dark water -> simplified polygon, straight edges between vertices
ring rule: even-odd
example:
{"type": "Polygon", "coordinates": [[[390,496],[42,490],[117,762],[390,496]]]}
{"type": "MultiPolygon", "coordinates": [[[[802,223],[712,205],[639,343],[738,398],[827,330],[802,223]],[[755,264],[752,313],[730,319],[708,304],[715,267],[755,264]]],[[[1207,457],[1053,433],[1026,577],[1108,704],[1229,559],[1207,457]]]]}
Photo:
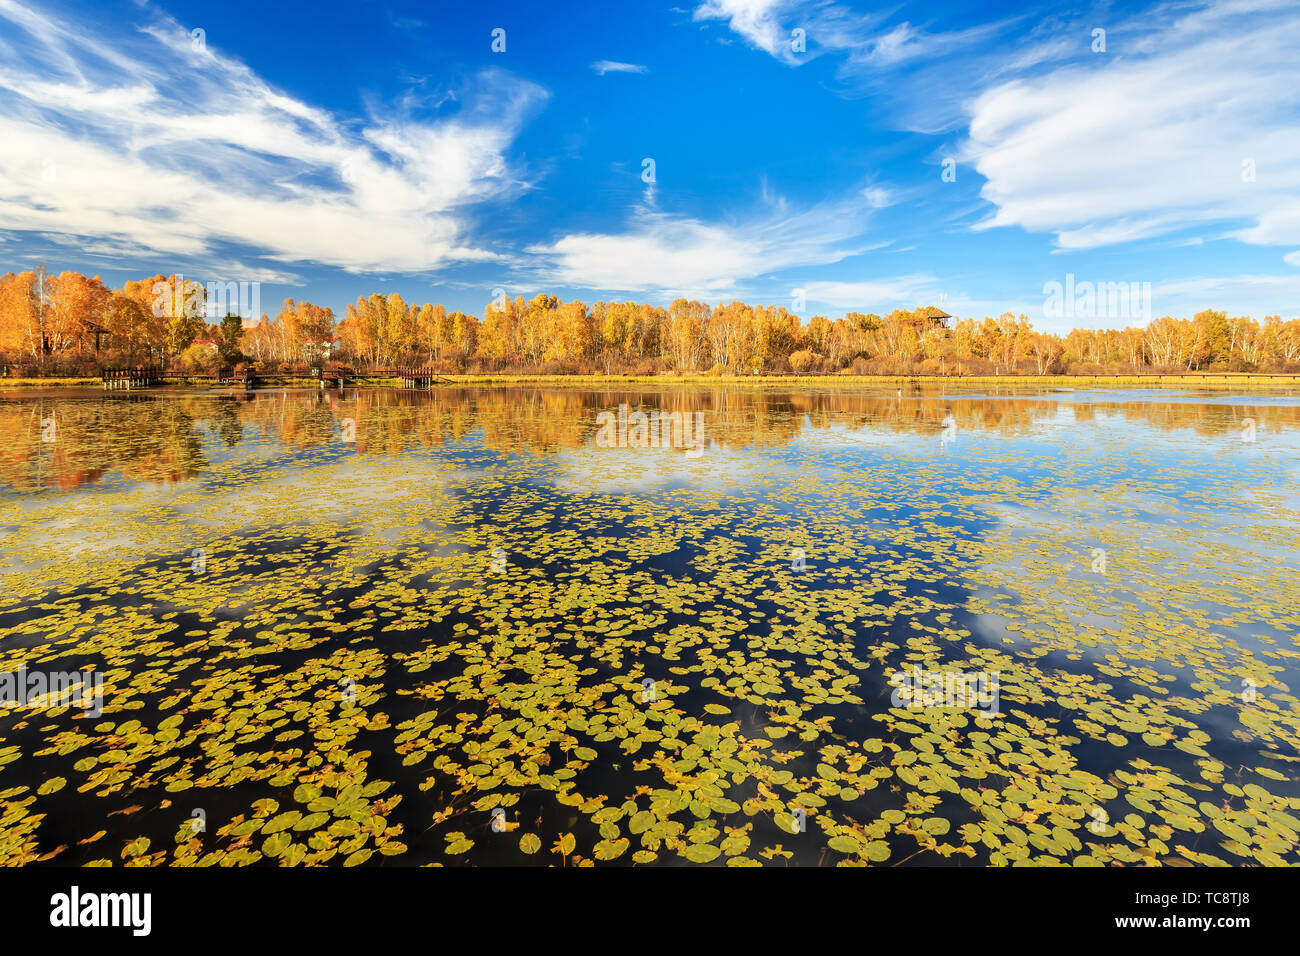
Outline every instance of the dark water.
{"type": "Polygon", "coordinates": [[[6,448],[0,456],[0,673],[89,671],[103,677],[102,714],[42,698],[0,713],[0,862],[70,864],[620,864],[907,865],[1296,863],[1300,828],[1297,537],[1300,521],[1300,396],[1283,392],[816,389],[618,387],[200,394],[0,392],[6,448]],[[609,448],[598,427],[623,407],[702,421],[703,441],[645,448],[631,428],[609,448]],[[973,675],[996,700],[891,701],[900,674],[973,675]]]}

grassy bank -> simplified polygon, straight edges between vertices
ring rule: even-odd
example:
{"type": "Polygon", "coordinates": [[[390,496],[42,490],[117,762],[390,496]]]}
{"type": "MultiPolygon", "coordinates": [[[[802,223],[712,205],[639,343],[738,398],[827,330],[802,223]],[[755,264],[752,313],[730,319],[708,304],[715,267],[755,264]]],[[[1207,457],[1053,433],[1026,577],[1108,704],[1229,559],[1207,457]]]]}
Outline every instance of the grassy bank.
{"type": "Polygon", "coordinates": [[[0,378],[0,388],[39,387],[102,387],[101,380],[97,377],[56,377],[32,378],[16,377],[14,378],[0,378]]]}
{"type": "MultiPolygon", "coordinates": [[[[99,377],[48,377],[44,378],[0,378],[0,388],[61,387],[81,387],[103,389],[103,383],[99,377]]],[[[173,390],[224,389],[240,390],[242,386],[230,382],[219,384],[211,380],[194,380],[185,382],[173,381],[164,385],[136,386],[129,391],[140,391],[147,388],[156,390],[162,388],[173,390]]],[[[285,377],[259,378],[256,387],[261,388],[290,387],[318,387],[318,380],[312,377],[285,377]]],[[[384,378],[357,378],[348,382],[349,386],[389,386],[395,384],[395,380],[384,378]]]]}
{"type": "MultiPolygon", "coordinates": [[[[930,385],[1064,387],[1072,388],[1110,386],[1155,387],[1163,386],[1232,389],[1263,387],[1300,387],[1300,374],[1194,373],[1175,375],[1062,375],[972,376],[892,375],[857,376],[847,375],[760,375],[738,376],[695,375],[549,375],[500,373],[490,374],[439,375],[437,385],[531,385],[600,387],[615,384],[661,385],[790,386],[917,386],[930,385]]],[[[69,387],[103,388],[99,377],[50,377],[46,378],[0,378],[0,388],[69,387]]],[[[258,379],[256,388],[295,387],[317,387],[315,378],[277,377],[258,379]]],[[[359,376],[347,381],[347,387],[394,387],[400,383],[393,378],[359,376]]],[[[209,380],[184,383],[175,382],[151,388],[187,389],[240,388],[232,384],[218,385],[209,380]]]]}
{"type": "Polygon", "coordinates": [[[487,374],[441,375],[443,384],[484,385],[564,385],[603,386],[611,384],[765,386],[777,385],[844,386],[916,386],[925,385],[1067,387],[1071,388],[1109,386],[1235,388],[1300,386],[1300,374],[1265,375],[1230,373],[1201,373],[1178,375],[929,376],[899,375],[856,376],[842,375],[797,376],[793,375],[754,375],[748,376],[668,375],[646,376],[623,375],[526,375],[487,374]]]}

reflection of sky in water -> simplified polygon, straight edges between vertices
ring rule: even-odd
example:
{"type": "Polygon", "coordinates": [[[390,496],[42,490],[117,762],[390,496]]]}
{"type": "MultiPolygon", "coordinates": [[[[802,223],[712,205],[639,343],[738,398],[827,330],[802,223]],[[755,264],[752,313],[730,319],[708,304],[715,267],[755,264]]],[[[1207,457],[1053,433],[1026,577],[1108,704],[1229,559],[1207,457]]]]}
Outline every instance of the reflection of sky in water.
{"type": "MultiPolygon", "coordinates": [[[[656,496],[682,490],[724,496],[745,491],[786,514],[814,506],[828,496],[820,485],[857,480],[893,500],[885,519],[895,521],[935,507],[965,512],[967,531],[988,523],[1037,529],[1052,527],[1054,515],[1066,515],[1073,528],[1101,531],[1118,521],[1174,530],[1192,513],[1286,525],[1300,495],[1300,429],[1262,414],[1254,444],[1239,439],[1240,406],[1293,411],[1300,402],[1296,395],[1105,389],[1032,392],[1033,413],[1003,428],[994,419],[1001,406],[1026,402],[1024,393],[893,394],[883,388],[870,411],[837,411],[834,391],[818,420],[796,407],[769,407],[767,425],[780,431],[779,441],[753,440],[747,428],[728,428],[725,411],[705,411],[707,448],[701,458],[688,458],[681,449],[596,448],[592,438],[600,401],[560,412],[586,437],[574,447],[557,447],[540,457],[492,445],[480,421],[437,445],[425,445],[412,433],[428,409],[415,400],[384,432],[397,446],[375,440],[364,394],[352,389],[340,396],[300,390],[190,404],[200,474],[165,485],[111,471],[70,491],[52,488],[25,495],[10,485],[0,486],[0,496],[17,505],[24,521],[41,521],[54,537],[76,532],[76,515],[51,513],[39,505],[93,494],[97,516],[195,496],[230,495],[229,516],[245,524],[258,519],[248,502],[264,503],[291,490],[304,511],[317,516],[346,514],[362,525],[365,507],[384,508],[412,492],[408,482],[381,490],[393,473],[369,465],[400,458],[410,476],[446,481],[448,463],[461,477],[529,465],[520,481],[568,495],[656,496]],[[1208,435],[1189,425],[1153,421],[1151,409],[1208,405],[1225,426],[1208,435]],[[297,415],[298,437],[286,441],[277,430],[277,417],[297,415]],[[356,416],[359,443],[341,441],[342,420],[356,416]],[[954,440],[943,441],[942,416],[957,406],[954,440]],[[240,420],[251,408],[263,417],[240,420]]],[[[42,409],[68,402],[114,411],[114,405],[79,397],[41,400],[42,409]]],[[[733,410],[766,400],[762,391],[727,395],[733,410]]],[[[545,417],[526,417],[508,423],[524,436],[548,423],[545,417]]]]}
{"type": "MultiPolygon", "coordinates": [[[[482,589],[486,553],[499,542],[510,549],[511,565],[536,572],[518,587],[525,596],[543,581],[585,589],[607,571],[718,586],[706,607],[753,621],[737,660],[794,620],[773,597],[790,583],[788,549],[807,543],[813,575],[798,583],[801,613],[840,627],[857,650],[905,645],[923,625],[970,631],[939,652],[959,656],[972,647],[1018,655],[1041,681],[1048,672],[1096,676],[1126,702],[1147,692],[1140,670],[1176,675],[1166,689],[1196,701],[1195,676],[1214,682],[1250,654],[1283,684],[1295,687],[1294,637],[1281,622],[1294,619],[1300,398],[1110,390],[1067,393],[896,396],[894,391],[628,390],[600,394],[531,389],[507,399],[491,389],[463,390],[463,398],[354,392],[322,400],[313,392],[256,395],[252,402],[190,401],[177,420],[134,402],[132,423],[59,451],[99,455],[91,481],[27,493],[8,483],[0,492],[0,572],[18,595],[39,594],[67,575],[91,591],[106,579],[134,583],[189,561],[191,547],[208,547],[252,575],[287,566],[278,597],[339,605],[338,620],[358,624],[344,603],[379,588],[406,612],[436,606],[439,574],[482,589]],[[678,449],[600,449],[593,443],[597,412],[616,408],[626,391],[649,404],[678,399],[704,407],[709,448],[697,459],[678,449]],[[154,480],[126,454],[144,447],[169,465],[174,442],[151,447],[143,426],[156,421],[172,427],[196,474],[171,483],[154,480]],[[891,611],[849,620],[848,592],[891,611]],[[399,573],[402,562],[434,554],[449,558],[410,578],[399,573]],[[1261,422],[1255,444],[1239,441],[1240,406],[1261,422]],[[744,608],[730,604],[737,579],[759,582],[744,608]],[[1214,658],[1197,676],[1177,662],[1206,652],[1214,658]],[[340,422],[350,416],[359,423],[355,445],[339,440],[340,422]],[[957,424],[955,441],[942,441],[942,420],[951,409],[957,424]],[[1104,575],[1090,568],[1098,548],[1108,553],[1104,575]]],[[[884,666],[863,671],[865,705],[838,713],[837,733],[854,742],[876,734],[884,666]]],[[[1215,755],[1259,764],[1258,746],[1232,739],[1238,716],[1206,711],[1192,722],[1216,731],[1215,755]]],[[[1104,776],[1140,752],[1085,739],[1070,748],[1083,767],[1104,776]]],[[[1156,758],[1193,781],[1199,774],[1191,756],[1164,746],[1156,758]]],[[[671,614],[659,631],[710,621],[700,606],[671,614]]],[[[598,586],[590,603],[599,617],[619,615],[628,601],[601,599],[598,586]]],[[[867,820],[895,794],[883,786],[857,808],[867,820]]],[[[77,397],[69,405],[123,412],[132,408],[77,397]]],[[[169,593],[152,607],[193,614],[169,593]]],[[[1056,720],[1061,708],[1052,700],[1028,708],[1056,720]]],[[[410,639],[442,641],[451,622],[410,639]]],[[[231,593],[262,594],[251,576],[231,593]]]]}

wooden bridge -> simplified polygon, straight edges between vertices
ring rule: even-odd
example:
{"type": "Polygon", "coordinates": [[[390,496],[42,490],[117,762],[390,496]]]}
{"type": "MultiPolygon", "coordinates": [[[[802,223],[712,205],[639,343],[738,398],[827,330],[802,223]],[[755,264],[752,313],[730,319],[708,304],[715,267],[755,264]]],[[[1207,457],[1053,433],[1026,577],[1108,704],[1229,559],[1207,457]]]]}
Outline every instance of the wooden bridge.
{"type": "Polygon", "coordinates": [[[112,389],[145,387],[162,383],[165,377],[163,369],[156,367],[140,367],[128,369],[107,369],[102,372],[102,382],[105,390],[112,389]]]}
{"type": "MultiPolygon", "coordinates": [[[[249,391],[260,381],[281,379],[286,377],[315,378],[323,389],[327,386],[343,388],[348,378],[356,378],[356,373],[347,368],[304,369],[287,372],[274,372],[227,368],[209,372],[184,371],[157,367],[107,368],[101,374],[104,389],[135,388],[196,382],[207,382],[217,385],[242,385],[249,391]]],[[[396,376],[396,370],[379,370],[372,374],[396,376]]]]}
{"type": "Polygon", "coordinates": [[[402,389],[430,389],[439,384],[457,384],[437,373],[429,366],[412,367],[404,366],[392,370],[386,369],[376,370],[374,374],[394,377],[398,379],[402,389]]]}

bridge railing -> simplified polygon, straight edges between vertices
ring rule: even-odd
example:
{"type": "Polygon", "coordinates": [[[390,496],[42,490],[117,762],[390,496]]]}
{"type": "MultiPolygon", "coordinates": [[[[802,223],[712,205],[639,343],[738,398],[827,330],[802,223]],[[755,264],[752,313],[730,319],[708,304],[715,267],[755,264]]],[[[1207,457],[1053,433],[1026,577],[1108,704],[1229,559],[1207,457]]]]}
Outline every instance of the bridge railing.
{"type": "Polygon", "coordinates": [[[162,382],[164,375],[163,370],[159,367],[152,366],[148,367],[124,368],[112,368],[104,369],[100,374],[104,389],[143,387],[162,382]]]}

